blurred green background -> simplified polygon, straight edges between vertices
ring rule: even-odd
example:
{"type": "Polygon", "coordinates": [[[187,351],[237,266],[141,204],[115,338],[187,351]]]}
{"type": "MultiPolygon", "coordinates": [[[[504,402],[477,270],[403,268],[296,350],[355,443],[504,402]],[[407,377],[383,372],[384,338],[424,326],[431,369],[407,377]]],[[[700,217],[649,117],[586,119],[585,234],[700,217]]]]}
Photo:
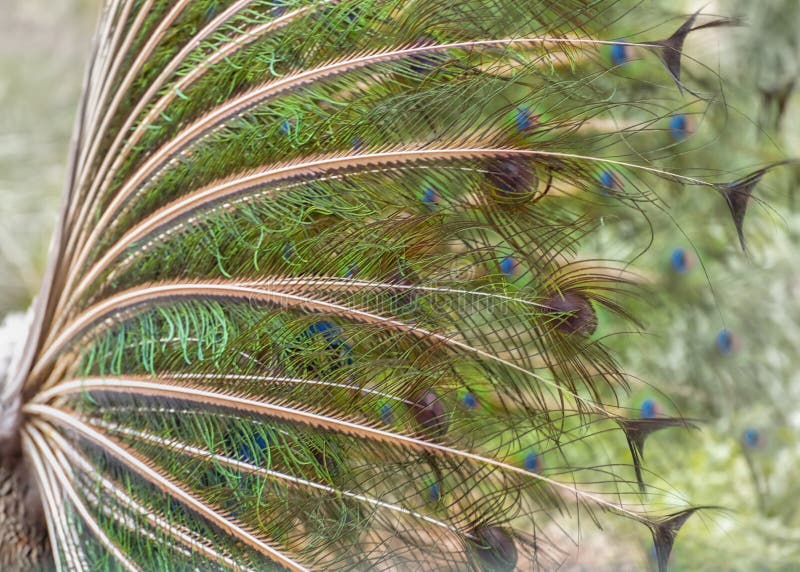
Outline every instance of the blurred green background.
{"type": "Polygon", "coordinates": [[[63,187],[68,148],[84,70],[99,9],[100,0],[0,0],[0,174],[0,317],[12,309],[25,309],[38,288],[63,187]]]}

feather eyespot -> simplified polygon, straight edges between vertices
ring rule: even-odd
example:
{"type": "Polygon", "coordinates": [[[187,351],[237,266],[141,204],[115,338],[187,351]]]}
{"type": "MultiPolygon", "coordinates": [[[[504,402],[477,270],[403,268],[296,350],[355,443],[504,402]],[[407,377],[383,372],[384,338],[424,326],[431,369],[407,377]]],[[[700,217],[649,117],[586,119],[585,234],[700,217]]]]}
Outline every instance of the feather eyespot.
{"type": "Polygon", "coordinates": [[[534,130],[537,126],[540,118],[527,107],[522,106],[517,108],[515,112],[515,126],[518,131],[524,134],[534,130]]]}
{"type": "Polygon", "coordinates": [[[499,572],[509,572],[515,569],[518,558],[516,544],[510,533],[502,527],[488,525],[475,528],[472,534],[475,539],[470,539],[470,546],[481,568],[486,571],[499,572]]]}
{"type": "Polygon", "coordinates": [[[269,442],[259,433],[257,433],[253,436],[252,443],[256,447],[254,447],[248,442],[241,444],[238,449],[238,457],[240,461],[252,464],[259,464],[264,457],[264,451],[269,450],[269,442]]]}
{"type": "Polygon", "coordinates": [[[294,244],[290,242],[288,242],[283,245],[283,251],[282,256],[283,260],[287,262],[291,262],[295,258],[296,254],[296,250],[294,244]]]}
{"type": "Polygon", "coordinates": [[[379,412],[381,419],[385,425],[392,425],[394,422],[394,415],[391,407],[387,404],[383,404],[380,408],[379,412]]]}
{"type": "Polygon", "coordinates": [[[529,451],[526,455],[523,461],[523,467],[527,470],[533,472],[538,472],[542,467],[541,459],[539,455],[534,451],[529,451]]]}
{"type": "Polygon", "coordinates": [[[321,356],[308,361],[308,370],[313,371],[330,371],[353,364],[352,347],[341,339],[342,331],[340,327],[327,320],[320,320],[309,326],[303,334],[303,338],[313,343],[318,339],[323,340],[325,347],[325,359],[321,356]]]}
{"type": "Polygon", "coordinates": [[[618,176],[610,169],[605,169],[599,175],[598,180],[601,194],[605,196],[611,196],[622,189],[622,184],[618,176]]]}
{"type": "Polygon", "coordinates": [[[285,0],[273,0],[273,6],[270,11],[271,15],[275,17],[279,17],[284,14],[288,6],[288,2],[285,0]]]}
{"type": "Polygon", "coordinates": [[[350,144],[353,151],[360,151],[366,148],[366,141],[360,137],[355,136],[350,139],[350,144]]]}
{"type": "Polygon", "coordinates": [[[441,499],[441,491],[439,483],[432,483],[428,488],[427,500],[432,504],[438,503],[441,499]]]}
{"type": "Polygon", "coordinates": [[[344,17],[351,23],[357,20],[361,13],[361,8],[355,5],[355,7],[348,9],[344,17]]]}
{"type": "Polygon", "coordinates": [[[670,117],[669,122],[669,130],[672,137],[675,141],[680,141],[687,138],[692,133],[692,127],[690,119],[684,114],[677,114],[670,117]]]}
{"type": "Polygon", "coordinates": [[[696,261],[691,252],[679,247],[673,250],[670,256],[670,266],[677,274],[684,274],[690,271],[694,266],[696,261]]]}
{"type": "Polygon", "coordinates": [[[330,321],[324,320],[320,320],[309,326],[306,333],[310,336],[318,334],[322,334],[327,340],[331,340],[340,333],[340,329],[330,321]]]}
{"type": "Polygon", "coordinates": [[[548,168],[540,174],[530,161],[520,157],[512,157],[510,158],[498,158],[488,161],[485,166],[485,173],[487,181],[490,185],[489,194],[494,201],[502,205],[519,205],[539,199],[549,191],[552,183],[552,172],[548,168]],[[543,184],[544,188],[540,189],[543,184]]]}
{"type": "Polygon", "coordinates": [[[466,408],[474,410],[478,408],[478,401],[476,397],[473,393],[469,392],[463,396],[462,401],[466,408]]]}
{"type": "Polygon", "coordinates": [[[741,437],[742,443],[747,449],[755,449],[760,447],[763,443],[763,439],[761,434],[759,430],[751,427],[744,430],[741,437]]]}
{"type": "Polygon", "coordinates": [[[428,187],[423,190],[421,198],[422,198],[422,201],[428,208],[433,209],[439,204],[440,198],[436,190],[431,187],[428,187]]]}
{"type": "Polygon", "coordinates": [[[419,394],[412,405],[413,414],[416,421],[421,428],[432,437],[441,437],[446,434],[449,424],[447,412],[445,407],[437,393],[431,390],[427,390],[419,394]]]}
{"type": "Polygon", "coordinates": [[[629,61],[629,53],[628,46],[623,43],[612,43],[610,51],[610,57],[611,61],[614,66],[618,66],[623,64],[629,61]]]}
{"type": "Polygon", "coordinates": [[[598,320],[596,312],[591,302],[584,296],[571,292],[560,294],[555,294],[543,302],[547,313],[560,315],[555,327],[557,330],[565,334],[578,334],[589,336],[595,332],[598,325],[598,320]]]}
{"type": "Polygon", "coordinates": [[[724,329],[718,332],[715,342],[715,346],[717,350],[721,355],[726,356],[731,354],[737,351],[739,347],[739,342],[738,338],[734,333],[727,329],[724,329]]]}
{"type": "Polygon", "coordinates": [[[499,267],[502,274],[507,278],[513,278],[517,274],[519,267],[519,263],[512,255],[508,255],[501,259],[499,263],[499,267]]]}
{"type": "Polygon", "coordinates": [[[648,398],[643,401],[640,410],[640,418],[645,419],[653,419],[660,416],[661,413],[659,404],[655,400],[648,398]]]}

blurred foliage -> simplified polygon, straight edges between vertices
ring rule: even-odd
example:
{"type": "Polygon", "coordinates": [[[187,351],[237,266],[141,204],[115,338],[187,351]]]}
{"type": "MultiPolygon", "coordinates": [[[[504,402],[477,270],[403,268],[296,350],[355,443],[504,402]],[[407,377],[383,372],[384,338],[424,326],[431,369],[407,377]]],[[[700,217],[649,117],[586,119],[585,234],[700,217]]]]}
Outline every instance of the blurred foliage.
{"type": "MultiPolygon", "coordinates": [[[[648,440],[646,460],[654,486],[661,480],[682,493],[691,504],[715,507],[690,520],[680,534],[671,560],[672,570],[795,570],[800,562],[800,505],[794,487],[800,475],[800,449],[797,436],[800,429],[800,356],[796,341],[800,335],[800,276],[796,253],[800,231],[797,203],[798,168],[788,165],[770,170],[756,189],[743,226],[749,252],[742,253],[723,200],[687,189],[661,194],[670,211],[650,218],[654,242],[631,269],[643,278],[645,294],[634,313],[643,320],[645,334],[618,336],[614,343],[624,366],[638,382],[628,404],[634,416],[679,414],[699,421],[700,430],[689,433],[663,432],[648,440]]],[[[690,132],[686,138],[673,137],[670,161],[679,161],[689,147],[704,153],[704,174],[717,174],[720,181],[733,180],[770,163],[798,156],[798,110],[795,80],[800,62],[800,4],[793,0],[741,1],[710,4],[703,11],[738,16],[743,25],[687,46],[688,53],[711,66],[713,58],[703,57],[704,49],[719,56],[716,68],[694,69],[696,80],[710,87],[721,80],[724,98],[703,108],[685,109],[690,132]]],[[[623,259],[627,235],[650,231],[629,220],[609,221],[598,255],[623,259]]]]}
{"type": "Polygon", "coordinates": [[[0,284],[0,317],[12,309],[24,309],[38,290],[63,186],[68,144],[82,81],[84,64],[88,57],[99,0],[1,0],[3,16],[0,20],[0,168],[0,284]]]}

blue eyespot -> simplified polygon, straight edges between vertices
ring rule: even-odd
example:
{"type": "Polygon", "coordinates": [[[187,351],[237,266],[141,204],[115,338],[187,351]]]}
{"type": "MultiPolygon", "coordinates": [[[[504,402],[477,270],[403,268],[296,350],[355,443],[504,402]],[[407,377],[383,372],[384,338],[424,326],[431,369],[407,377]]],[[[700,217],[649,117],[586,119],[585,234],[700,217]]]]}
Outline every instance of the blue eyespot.
{"type": "Polygon", "coordinates": [[[736,344],[734,334],[727,329],[723,329],[717,335],[715,344],[719,353],[723,355],[730,355],[735,349],[736,344]]]}
{"type": "Polygon", "coordinates": [[[287,3],[286,0],[273,0],[273,7],[270,12],[273,16],[278,17],[282,15],[285,11],[287,7],[287,3]]]}
{"type": "Polygon", "coordinates": [[[292,127],[291,123],[287,120],[283,120],[280,126],[280,130],[281,134],[285,135],[289,135],[291,132],[292,127]]]}
{"type": "Polygon", "coordinates": [[[470,409],[477,409],[478,405],[478,401],[474,394],[468,392],[463,398],[463,402],[466,407],[470,409]]]}
{"type": "Polygon", "coordinates": [[[283,255],[283,259],[288,262],[295,256],[295,248],[293,243],[288,242],[284,244],[283,255]]]}
{"type": "Polygon", "coordinates": [[[309,335],[324,334],[326,339],[330,340],[336,335],[341,332],[341,329],[337,326],[329,321],[325,320],[314,322],[307,330],[309,335]]]}
{"type": "Polygon", "coordinates": [[[438,205],[439,201],[439,197],[435,190],[430,187],[428,187],[423,190],[422,195],[422,200],[428,207],[433,208],[438,205]]]}
{"type": "Polygon", "coordinates": [[[310,337],[321,334],[327,342],[329,342],[333,348],[333,346],[339,347],[341,345],[345,345],[337,338],[341,335],[342,331],[340,327],[327,320],[319,320],[307,328],[306,335],[310,337]]]}
{"type": "Polygon", "coordinates": [[[649,399],[649,398],[644,400],[641,406],[640,411],[640,417],[643,419],[652,419],[658,416],[658,405],[653,399],[649,399]]]}
{"type": "Polygon", "coordinates": [[[680,114],[670,117],[669,124],[670,133],[675,140],[684,140],[689,134],[689,121],[686,115],[680,114]]]}
{"type": "Polygon", "coordinates": [[[347,18],[349,22],[353,22],[358,18],[360,10],[358,7],[356,7],[347,11],[346,15],[346,19],[347,18]]]}
{"type": "Polygon", "coordinates": [[[430,502],[435,503],[439,502],[441,495],[440,487],[438,483],[433,483],[428,490],[428,498],[430,502]]]}
{"type": "Polygon", "coordinates": [[[529,108],[523,106],[518,108],[517,109],[515,115],[515,125],[517,130],[523,133],[535,127],[537,120],[536,116],[531,112],[529,108]]]}
{"type": "Polygon", "coordinates": [[[680,274],[686,273],[689,269],[689,257],[686,251],[682,248],[677,248],[672,251],[670,258],[670,264],[674,271],[680,274]]]}
{"type": "Polygon", "coordinates": [[[229,516],[236,518],[239,512],[233,509],[238,505],[234,499],[228,498],[224,504],[224,508],[229,511],[229,516]]]}
{"type": "Polygon", "coordinates": [[[600,186],[600,192],[605,195],[610,195],[614,191],[619,188],[619,183],[612,170],[606,169],[601,172],[598,179],[600,186]]]}
{"type": "Polygon", "coordinates": [[[742,435],[742,441],[745,446],[750,449],[757,448],[761,443],[761,437],[760,433],[757,429],[753,428],[747,428],[742,435]]]}
{"type": "Polygon", "coordinates": [[[525,457],[523,463],[524,468],[529,471],[534,472],[538,471],[540,468],[540,459],[536,452],[530,451],[525,457]]]}
{"type": "Polygon", "coordinates": [[[330,350],[338,351],[340,357],[339,364],[352,365],[353,361],[352,356],[352,348],[338,337],[343,333],[340,327],[326,320],[320,320],[308,327],[305,333],[306,337],[310,338],[317,335],[321,335],[327,343],[330,350]]]}
{"type": "Polygon", "coordinates": [[[380,409],[380,415],[383,422],[387,425],[392,425],[394,422],[394,416],[391,407],[387,404],[383,404],[380,409]]]}
{"type": "Polygon", "coordinates": [[[517,261],[510,255],[503,258],[500,262],[500,271],[508,277],[512,277],[516,273],[517,267],[517,261]]]}
{"type": "Polygon", "coordinates": [[[252,464],[258,464],[263,457],[263,452],[269,448],[267,440],[263,437],[261,433],[256,433],[252,440],[255,446],[256,450],[255,450],[246,442],[240,446],[238,452],[240,461],[252,464]]]}
{"type": "Polygon", "coordinates": [[[351,139],[351,146],[354,151],[358,151],[365,147],[366,143],[361,137],[355,136],[351,139]]]}
{"type": "Polygon", "coordinates": [[[613,43],[611,47],[610,55],[612,64],[616,66],[620,65],[628,61],[628,46],[622,43],[613,43]]]}

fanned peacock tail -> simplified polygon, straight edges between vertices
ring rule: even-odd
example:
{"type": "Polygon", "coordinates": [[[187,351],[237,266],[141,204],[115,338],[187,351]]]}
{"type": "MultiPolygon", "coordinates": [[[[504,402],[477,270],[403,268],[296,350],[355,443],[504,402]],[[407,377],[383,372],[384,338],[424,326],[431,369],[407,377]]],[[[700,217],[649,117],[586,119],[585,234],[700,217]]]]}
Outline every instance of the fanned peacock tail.
{"type": "MultiPolygon", "coordinates": [[[[577,540],[579,523],[628,518],[652,533],[659,568],[664,569],[678,529],[700,507],[674,504],[670,490],[651,486],[641,461],[645,438],[654,431],[691,429],[691,421],[667,417],[643,419],[625,407],[630,382],[605,344],[611,315],[636,325],[626,306],[639,281],[622,260],[599,260],[586,254],[596,231],[623,210],[640,217],[665,208],[661,190],[711,195],[729,206],[741,242],[744,214],[760,172],[731,181],[695,176],[689,158],[651,138],[678,108],[716,104],[713,92],[683,69],[685,38],[732,22],[693,13],[662,36],[616,34],[637,12],[616,1],[400,0],[322,1],[109,0],[103,12],[77,124],[67,191],[44,286],[35,306],[30,335],[2,388],[2,507],[20,526],[3,533],[21,540],[1,547],[2,564],[49,563],[48,542],[57,569],[513,570],[557,568],[577,540]],[[624,74],[618,64],[631,57],[658,67],[647,98],[630,98],[622,85],[646,79],[624,74]],[[631,449],[627,463],[610,453],[621,444],[631,449]]],[[[630,236],[632,257],[648,246],[649,235],[630,236]]]]}

